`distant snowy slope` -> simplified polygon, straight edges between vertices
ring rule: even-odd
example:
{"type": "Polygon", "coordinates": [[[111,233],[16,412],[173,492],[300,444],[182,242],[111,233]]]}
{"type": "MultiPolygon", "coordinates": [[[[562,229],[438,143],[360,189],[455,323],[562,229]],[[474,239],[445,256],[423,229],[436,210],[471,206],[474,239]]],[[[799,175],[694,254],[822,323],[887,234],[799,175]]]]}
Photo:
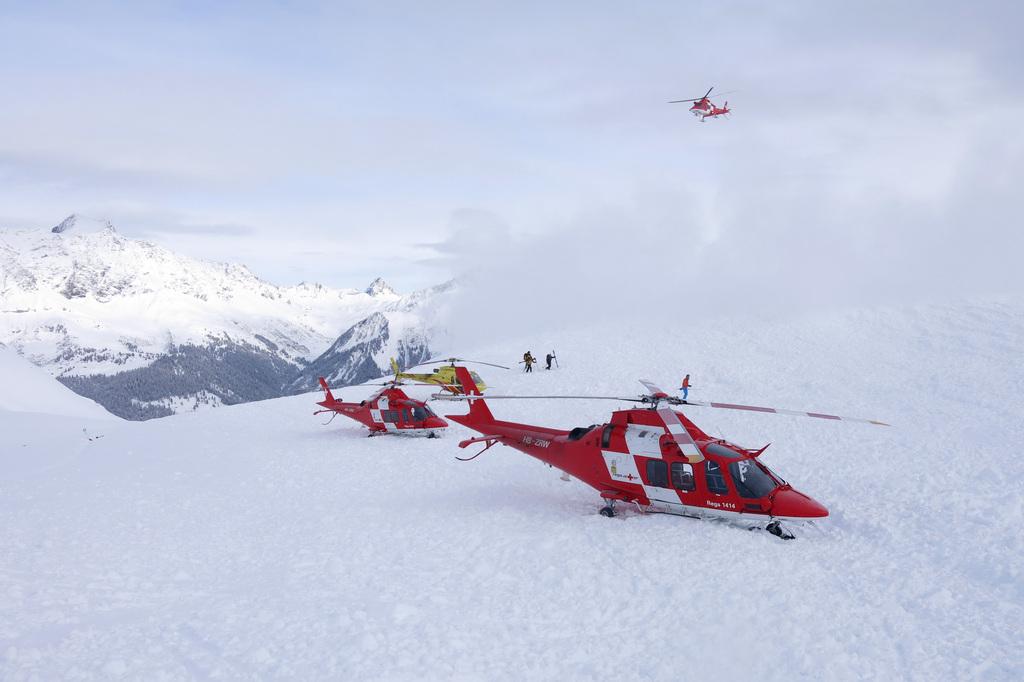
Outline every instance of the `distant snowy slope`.
{"type": "MultiPolygon", "coordinates": [[[[683,371],[692,374],[696,398],[811,409],[889,420],[891,428],[770,415],[687,409],[699,426],[751,446],[774,442],[764,456],[770,465],[831,509],[831,519],[791,542],[717,523],[624,510],[615,520],[598,516],[599,494],[510,448],[496,447],[472,462],[456,462],[461,426],[439,439],[367,438],[359,425],[340,418],[324,426],[312,393],[127,425],[96,441],[49,448],[0,477],[0,679],[505,679],[1020,680],[1024,675],[1019,623],[1024,622],[1024,509],[1021,498],[1024,391],[1024,299],[1004,298],[910,307],[835,311],[787,321],[751,317],[693,321],[678,316],[632,324],[602,322],[589,328],[542,330],[488,347],[436,349],[498,362],[555,347],[562,368],[530,374],[479,367],[494,393],[636,393],[638,375],[674,389],[683,371]]],[[[496,416],[565,428],[603,420],[616,402],[492,402],[496,416]]],[[[368,396],[371,386],[337,390],[348,401],[368,396]]],[[[439,414],[465,411],[464,405],[433,403],[439,414]]],[[[420,398],[432,389],[409,387],[420,398]]]]}
{"type": "Polygon", "coordinates": [[[117,419],[98,404],[69,390],[44,371],[21,357],[12,349],[0,345],[0,410],[11,412],[25,412],[106,420],[117,419]]]}

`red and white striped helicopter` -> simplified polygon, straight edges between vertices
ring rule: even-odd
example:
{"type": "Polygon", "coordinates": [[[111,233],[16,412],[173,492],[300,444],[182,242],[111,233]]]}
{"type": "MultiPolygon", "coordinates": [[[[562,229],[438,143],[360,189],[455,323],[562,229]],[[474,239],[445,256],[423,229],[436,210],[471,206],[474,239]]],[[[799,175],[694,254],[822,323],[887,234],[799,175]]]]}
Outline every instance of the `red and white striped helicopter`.
{"type": "Polygon", "coordinates": [[[730,111],[727,100],[722,107],[718,107],[708,98],[713,88],[712,86],[703,97],[698,98],[670,101],[668,103],[685,103],[694,102],[689,110],[703,122],[707,119],[729,114],[730,111]]]}
{"type": "Polygon", "coordinates": [[[635,503],[643,511],[664,512],[699,518],[725,519],[748,528],[760,528],[787,540],[795,536],[782,523],[801,523],[828,516],[828,510],[813,498],[798,491],[759,460],[768,445],[755,451],[707,435],[684,415],[668,406],[697,406],[793,415],[885,425],[881,422],[816,413],[722,403],[687,401],[671,396],[649,382],[640,381],[650,392],[635,398],[600,396],[490,396],[485,400],[508,399],[605,399],[638,402],[645,406],[613,412],[608,423],[566,430],[496,420],[465,368],[456,368],[465,395],[434,396],[439,399],[470,400],[469,414],[445,416],[484,435],[459,442],[461,449],[475,443],[485,443],[484,449],[463,461],[473,459],[497,443],[515,448],[569,474],[597,490],[606,503],[600,512],[607,517],[615,516],[615,502],[635,503]]]}
{"type": "Polygon", "coordinates": [[[425,401],[420,401],[409,397],[402,389],[398,388],[403,383],[397,380],[387,382],[384,387],[368,398],[359,402],[346,402],[335,398],[325,379],[320,377],[319,382],[325,394],[324,400],[316,403],[324,409],[318,410],[313,414],[333,413],[332,420],[338,413],[365,425],[370,431],[369,436],[391,433],[437,437],[440,430],[448,427],[449,423],[434,413],[425,401]]]}

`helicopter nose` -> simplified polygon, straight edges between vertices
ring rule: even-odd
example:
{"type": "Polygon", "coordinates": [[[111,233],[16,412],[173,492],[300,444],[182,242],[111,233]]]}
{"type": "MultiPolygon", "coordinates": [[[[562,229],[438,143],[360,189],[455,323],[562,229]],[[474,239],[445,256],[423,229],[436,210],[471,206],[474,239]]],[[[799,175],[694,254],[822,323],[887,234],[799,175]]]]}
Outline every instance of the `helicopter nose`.
{"type": "Polygon", "coordinates": [[[828,516],[828,510],[814,499],[794,489],[784,489],[776,492],[773,501],[771,511],[772,515],[776,516],[806,518],[819,518],[828,516]]]}

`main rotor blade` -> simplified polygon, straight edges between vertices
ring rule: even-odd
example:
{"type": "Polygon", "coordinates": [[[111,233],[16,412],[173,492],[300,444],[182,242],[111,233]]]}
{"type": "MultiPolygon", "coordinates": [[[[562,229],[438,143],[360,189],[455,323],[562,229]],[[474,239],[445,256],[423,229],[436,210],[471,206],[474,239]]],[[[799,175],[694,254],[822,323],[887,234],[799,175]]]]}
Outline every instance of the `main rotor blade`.
{"type": "Polygon", "coordinates": [[[500,365],[498,364],[472,360],[465,359],[461,359],[456,361],[467,362],[505,369],[510,369],[509,367],[500,365]]]}
{"type": "Polygon", "coordinates": [[[881,421],[859,418],[854,418],[827,414],[767,407],[745,405],[714,402],[707,402],[687,400],[679,403],[688,406],[699,406],[734,410],[781,414],[796,416],[803,416],[829,420],[836,420],[870,424],[885,426],[891,425],[881,421]]]}
{"type": "Polygon", "coordinates": [[[657,413],[664,423],[669,433],[678,446],[685,457],[690,464],[695,464],[705,459],[700,450],[689,434],[684,425],[673,410],[669,408],[658,408],[657,413]]]}
{"type": "MultiPolygon", "coordinates": [[[[707,99],[714,87],[711,87],[704,96],[699,98],[687,99],[670,101],[667,103],[679,103],[696,102],[701,101],[707,99]]],[[[719,93],[715,96],[718,97],[737,92],[738,91],[728,91],[724,93],[719,93]]]]}
{"type": "MultiPolygon", "coordinates": [[[[840,416],[821,413],[725,403],[685,400],[668,394],[649,381],[641,380],[642,384],[651,391],[651,395],[635,397],[582,395],[520,395],[478,396],[434,394],[431,398],[443,400],[464,400],[483,399],[490,400],[513,399],[558,399],[581,400],[613,400],[657,405],[661,401],[673,406],[686,407],[692,406],[791,415],[886,426],[891,425],[881,421],[840,416]]],[[[663,416],[663,421],[669,418],[663,416]]]]}
{"type": "Polygon", "coordinates": [[[639,382],[650,391],[651,396],[655,398],[659,398],[663,399],[671,397],[670,395],[651,382],[647,380],[640,379],[639,382]]]}
{"type": "Polygon", "coordinates": [[[453,358],[442,358],[425,361],[409,367],[406,370],[426,365],[435,364],[461,362],[467,362],[495,367],[505,369],[510,369],[509,367],[487,362],[451,357],[453,358]]]}
{"type": "Polygon", "coordinates": [[[488,395],[481,396],[460,394],[455,395],[436,394],[433,398],[444,400],[469,400],[480,399],[489,400],[512,399],[560,399],[583,400],[608,400],[625,401],[641,403],[650,402],[642,398],[637,398],[606,396],[580,395],[488,395]]]}
{"type": "Polygon", "coordinates": [[[363,384],[358,384],[353,386],[358,386],[362,385],[369,386],[387,386],[391,387],[404,386],[428,386],[432,387],[440,385],[438,383],[416,380],[393,380],[385,382],[367,382],[363,384]]]}

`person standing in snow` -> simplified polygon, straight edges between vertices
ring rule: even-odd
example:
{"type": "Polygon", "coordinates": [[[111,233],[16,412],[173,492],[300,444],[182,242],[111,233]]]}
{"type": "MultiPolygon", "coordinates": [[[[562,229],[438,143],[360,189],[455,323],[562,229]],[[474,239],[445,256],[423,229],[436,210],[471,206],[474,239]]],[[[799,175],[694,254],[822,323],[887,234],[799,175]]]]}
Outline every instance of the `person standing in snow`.
{"type": "Polygon", "coordinates": [[[682,399],[685,401],[688,395],[688,391],[690,387],[690,375],[688,374],[683,378],[681,386],[679,390],[682,391],[682,399]]]}
{"type": "Polygon", "coordinates": [[[551,365],[553,360],[555,356],[551,353],[550,353],[546,355],[546,369],[549,370],[551,369],[551,365]]]}
{"type": "Polygon", "coordinates": [[[527,350],[523,357],[523,362],[525,365],[525,372],[532,372],[532,366],[536,361],[531,352],[527,350]]]}

